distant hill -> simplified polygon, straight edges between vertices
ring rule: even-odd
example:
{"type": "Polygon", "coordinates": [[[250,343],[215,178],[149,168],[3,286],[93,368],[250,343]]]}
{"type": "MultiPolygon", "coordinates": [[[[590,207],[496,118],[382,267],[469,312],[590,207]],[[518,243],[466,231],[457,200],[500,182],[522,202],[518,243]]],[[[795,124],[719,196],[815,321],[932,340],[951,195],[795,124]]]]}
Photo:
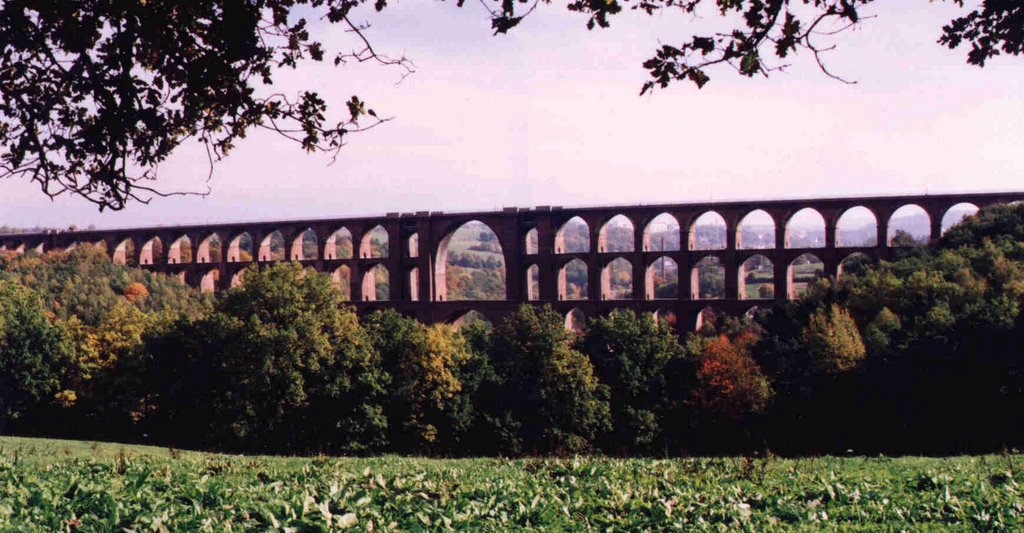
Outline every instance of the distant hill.
{"type": "Polygon", "coordinates": [[[0,234],[12,234],[35,233],[41,233],[49,231],[60,231],[56,228],[50,228],[37,226],[33,227],[18,227],[3,225],[0,228],[0,234]]]}

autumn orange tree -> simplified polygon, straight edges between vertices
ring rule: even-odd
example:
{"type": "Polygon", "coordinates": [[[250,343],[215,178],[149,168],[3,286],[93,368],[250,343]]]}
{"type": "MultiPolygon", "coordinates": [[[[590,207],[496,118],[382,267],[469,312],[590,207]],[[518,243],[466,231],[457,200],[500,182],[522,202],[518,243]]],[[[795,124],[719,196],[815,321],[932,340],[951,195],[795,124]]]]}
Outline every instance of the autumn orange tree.
{"type": "Polygon", "coordinates": [[[697,358],[695,395],[701,407],[709,413],[727,419],[739,420],[762,411],[766,408],[773,395],[771,387],[751,353],[751,346],[758,340],[752,332],[744,332],[732,339],[723,334],[707,341],[697,358]]]}

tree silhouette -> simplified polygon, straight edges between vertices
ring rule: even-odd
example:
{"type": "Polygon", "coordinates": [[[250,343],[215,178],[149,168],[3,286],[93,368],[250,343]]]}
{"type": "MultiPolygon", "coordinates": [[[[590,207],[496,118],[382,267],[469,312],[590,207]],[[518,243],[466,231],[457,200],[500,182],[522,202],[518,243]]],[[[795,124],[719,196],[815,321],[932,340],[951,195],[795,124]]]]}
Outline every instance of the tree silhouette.
{"type": "MultiPolygon", "coordinates": [[[[341,115],[332,114],[325,99],[308,88],[286,95],[276,83],[279,72],[307,62],[370,63],[398,68],[403,77],[416,68],[408,59],[380,55],[363,33],[369,25],[352,19],[357,10],[385,10],[388,0],[83,0],[56,2],[49,0],[9,0],[0,5],[0,177],[21,177],[35,181],[48,196],[73,194],[93,202],[101,209],[122,209],[131,201],[147,202],[155,195],[204,193],[161,190],[155,183],[157,166],[186,141],[196,141],[206,148],[211,167],[254,129],[269,129],[295,142],[305,151],[337,153],[350,135],[385,122],[357,96],[350,96],[341,115]],[[354,38],[354,49],[331,52],[312,35],[308,20],[323,20],[354,38]]],[[[587,29],[607,27],[626,7],[654,16],[669,11],[691,14],[717,13],[725,21],[725,30],[711,31],[718,21],[708,22],[704,30],[665,41],[643,65],[649,75],[641,94],[685,79],[701,87],[710,80],[710,69],[726,67],[748,78],[784,69],[799,51],[812,58],[826,75],[842,80],[827,69],[822,54],[832,49],[831,36],[862,23],[861,9],[872,0],[732,0],[724,3],[707,0],[568,0],[566,7],[585,16],[587,29]]],[[[982,66],[996,54],[1020,55],[1024,38],[1024,7],[1018,2],[987,0],[980,7],[946,25],[938,42],[952,48],[969,43],[968,63],[982,66]]],[[[483,0],[496,34],[508,32],[539,7],[552,1],[483,0]]]]}

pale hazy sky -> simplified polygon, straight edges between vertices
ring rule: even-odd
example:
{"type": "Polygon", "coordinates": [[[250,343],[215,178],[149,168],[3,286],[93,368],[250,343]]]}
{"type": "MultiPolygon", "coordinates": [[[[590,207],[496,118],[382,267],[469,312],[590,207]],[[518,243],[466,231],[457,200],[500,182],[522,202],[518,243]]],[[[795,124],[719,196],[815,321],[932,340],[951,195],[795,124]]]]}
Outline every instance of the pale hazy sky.
{"type": "MultiPolygon", "coordinates": [[[[475,3],[458,10],[453,3],[405,2],[373,15],[370,35],[379,51],[411,57],[419,71],[397,86],[398,72],[372,66],[307,66],[280,79],[289,91],[311,85],[342,111],[349,95],[358,94],[393,122],[353,138],[332,166],[326,156],[307,155],[292,144],[271,134],[252,135],[216,168],[209,197],[157,199],[119,213],[100,213],[85,201],[67,198],[51,202],[32,183],[0,180],[0,224],[58,226],[95,224],[101,227],[377,214],[390,211],[491,209],[509,206],[662,203],[731,199],[1024,189],[1024,58],[1002,58],[981,69],[964,64],[965,50],[950,51],[935,43],[942,25],[961,11],[954,6],[922,0],[888,0],[869,8],[877,17],[838,38],[839,50],[828,56],[831,69],[858,82],[850,87],[820,75],[807,56],[795,58],[793,68],[768,80],[740,78],[728,71],[712,71],[713,81],[700,91],[685,83],[640,98],[637,92],[646,78],[641,65],[660,41],[677,42],[689,27],[706,27],[705,22],[684,17],[628,14],[614,18],[611,29],[587,31],[582,18],[557,5],[543,6],[510,35],[491,37],[486,13],[475,3]]],[[[159,169],[163,189],[204,189],[207,167],[204,153],[185,147],[159,169]]],[[[322,39],[345,47],[337,27],[322,39]]]]}

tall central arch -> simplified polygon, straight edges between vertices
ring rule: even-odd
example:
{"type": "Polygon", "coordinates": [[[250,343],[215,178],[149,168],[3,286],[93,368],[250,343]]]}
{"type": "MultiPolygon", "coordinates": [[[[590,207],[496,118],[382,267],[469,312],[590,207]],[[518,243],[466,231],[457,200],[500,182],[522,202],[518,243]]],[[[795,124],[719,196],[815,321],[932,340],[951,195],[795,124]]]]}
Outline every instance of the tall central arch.
{"type": "MultiPolygon", "coordinates": [[[[449,294],[449,280],[450,274],[464,275],[463,269],[481,272],[480,277],[486,278],[489,271],[496,270],[500,283],[500,300],[507,300],[507,282],[508,272],[504,260],[504,250],[497,233],[488,225],[478,220],[470,220],[452,228],[439,242],[435,256],[434,271],[434,301],[467,300],[491,300],[496,299],[478,296],[492,291],[478,291],[463,286],[459,294],[449,294]],[[463,264],[451,264],[460,271],[449,271],[452,258],[463,264]]],[[[479,283],[478,279],[471,272],[468,283],[479,283]]]]}

